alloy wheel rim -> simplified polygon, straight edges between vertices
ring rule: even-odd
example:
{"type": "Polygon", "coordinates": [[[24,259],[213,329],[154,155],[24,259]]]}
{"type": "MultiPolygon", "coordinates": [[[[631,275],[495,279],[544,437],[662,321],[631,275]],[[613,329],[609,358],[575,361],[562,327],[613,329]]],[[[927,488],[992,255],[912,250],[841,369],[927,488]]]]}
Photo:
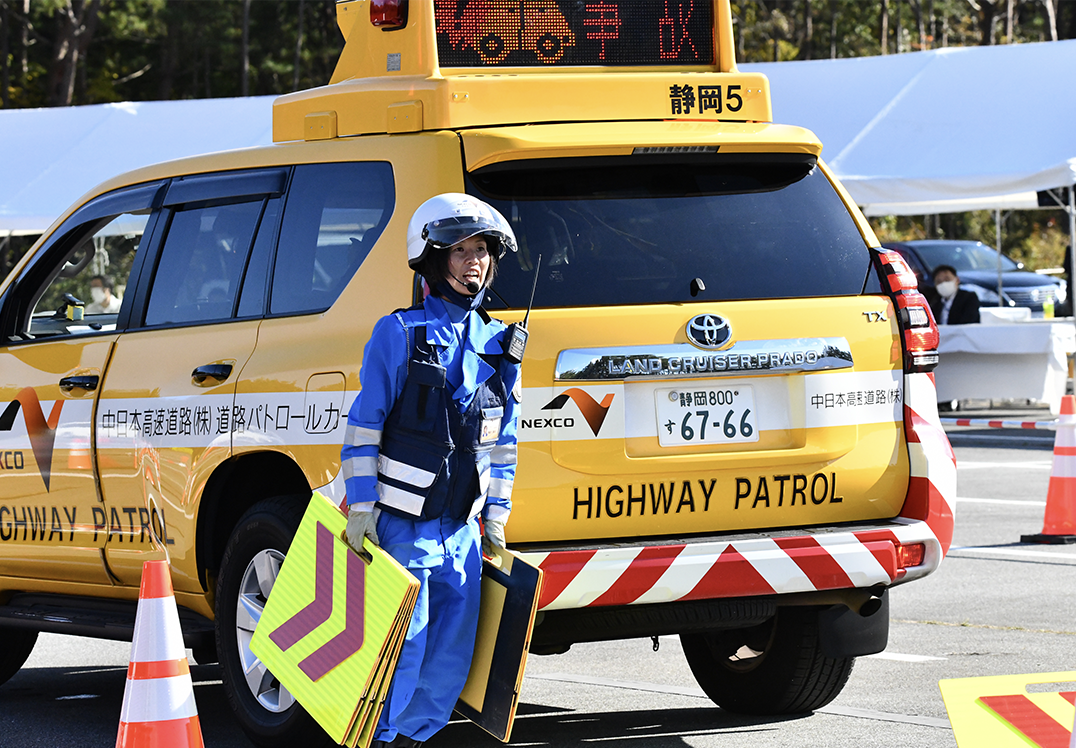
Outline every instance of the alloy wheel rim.
{"type": "Polygon", "coordinates": [[[236,634],[240,661],[246,683],[251,693],[261,706],[272,713],[283,713],[295,703],[295,699],[250,648],[250,643],[284,559],[284,554],[274,549],[264,549],[256,554],[247,565],[241,580],[236,610],[236,634]]]}

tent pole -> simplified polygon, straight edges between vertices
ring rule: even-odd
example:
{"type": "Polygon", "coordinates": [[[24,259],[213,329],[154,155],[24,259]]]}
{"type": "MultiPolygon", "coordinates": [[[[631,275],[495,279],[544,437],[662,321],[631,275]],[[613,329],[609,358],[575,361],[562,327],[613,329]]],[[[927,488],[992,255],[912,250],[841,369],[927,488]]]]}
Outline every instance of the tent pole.
{"type": "MultiPolygon", "coordinates": [[[[6,275],[8,263],[7,264],[5,255],[7,248],[14,230],[9,230],[0,243],[0,280],[2,280],[6,275]]],[[[11,266],[14,266],[15,262],[11,262],[11,266]]]]}
{"type": "Polygon", "coordinates": [[[1076,263],[1076,184],[1069,186],[1067,211],[1069,220],[1070,240],[1068,271],[1068,301],[1074,317],[1076,317],[1076,300],[1072,297],[1076,289],[1076,271],[1074,271],[1074,263],[1076,263]]]}
{"type": "Polygon", "coordinates": [[[996,238],[997,258],[997,284],[998,306],[1003,307],[1002,295],[1003,291],[1002,268],[1001,254],[1002,248],[1001,209],[995,209],[996,238]]]}

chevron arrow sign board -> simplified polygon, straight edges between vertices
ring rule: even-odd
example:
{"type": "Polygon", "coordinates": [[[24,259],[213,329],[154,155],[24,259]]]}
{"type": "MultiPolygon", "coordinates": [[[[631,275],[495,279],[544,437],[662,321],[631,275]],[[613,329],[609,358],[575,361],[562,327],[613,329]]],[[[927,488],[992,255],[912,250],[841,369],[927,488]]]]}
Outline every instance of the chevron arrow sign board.
{"type": "Polygon", "coordinates": [[[1076,743],[1072,735],[1076,712],[1074,705],[1076,701],[1076,672],[1055,672],[1030,675],[1013,675],[941,680],[939,684],[959,748],[989,747],[994,748],[1069,748],[1076,743]]]}
{"type": "Polygon", "coordinates": [[[315,492],[283,564],[251,642],[251,649],[337,743],[368,747],[415,602],[419,582],[382,550],[367,542],[364,548],[366,559],[353,552],[342,538],[347,519],[334,504],[315,492]]]}

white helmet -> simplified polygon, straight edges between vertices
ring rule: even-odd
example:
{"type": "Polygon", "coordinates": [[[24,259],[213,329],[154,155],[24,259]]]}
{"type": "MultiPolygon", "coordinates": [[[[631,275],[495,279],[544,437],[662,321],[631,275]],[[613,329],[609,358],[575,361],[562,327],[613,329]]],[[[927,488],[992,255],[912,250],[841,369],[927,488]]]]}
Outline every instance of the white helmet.
{"type": "Polygon", "coordinates": [[[447,249],[472,236],[480,235],[487,236],[489,255],[500,261],[508,249],[517,252],[516,240],[512,228],[500,213],[490,205],[469,195],[458,193],[445,193],[429,199],[416,210],[410,221],[407,234],[408,265],[414,270],[425,257],[429,248],[447,249]]]}

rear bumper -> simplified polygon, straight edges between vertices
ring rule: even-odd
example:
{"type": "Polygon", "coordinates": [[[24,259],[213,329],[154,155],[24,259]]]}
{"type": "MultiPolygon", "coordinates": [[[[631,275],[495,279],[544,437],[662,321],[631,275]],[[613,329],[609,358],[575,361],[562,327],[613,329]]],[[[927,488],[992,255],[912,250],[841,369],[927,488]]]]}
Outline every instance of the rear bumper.
{"type": "Polygon", "coordinates": [[[656,604],[686,601],[817,592],[893,585],[926,576],[939,566],[950,545],[953,536],[956,477],[955,458],[937,414],[936,391],[932,374],[905,375],[904,416],[910,468],[908,493],[900,515],[890,520],[854,526],[801,529],[701,538],[653,544],[643,542],[548,551],[527,551],[522,554],[528,561],[543,568],[545,577],[538,609],[548,611],[590,607],[656,604]],[[923,545],[922,561],[914,566],[903,566],[903,546],[923,545]]]}
{"type": "Polygon", "coordinates": [[[889,522],[853,527],[708,538],[658,545],[640,545],[544,552],[526,552],[521,555],[544,570],[544,583],[538,609],[547,611],[595,606],[636,605],[735,597],[748,597],[889,585],[921,577],[936,569],[943,555],[941,545],[925,521],[897,518],[889,522]],[[926,546],[922,564],[905,568],[899,567],[900,547],[920,543],[926,546]]]}

